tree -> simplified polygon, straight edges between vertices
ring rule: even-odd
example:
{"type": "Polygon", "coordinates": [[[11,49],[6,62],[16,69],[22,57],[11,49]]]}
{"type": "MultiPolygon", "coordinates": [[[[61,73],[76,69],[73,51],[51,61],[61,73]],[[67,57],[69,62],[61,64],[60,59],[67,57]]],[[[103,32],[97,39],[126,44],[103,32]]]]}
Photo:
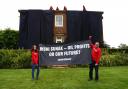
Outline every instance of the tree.
{"type": "Polygon", "coordinates": [[[0,49],[4,46],[3,37],[3,32],[4,31],[0,30],[0,49]]]}
{"type": "Polygon", "coordinates": [[[104,41],[103,47],[106,48],[110,48],[110,45],[105,42],[104,41]]]}
{"type": "Polygon", "coordinates": [[[128,45],[122,43],[117,47],[120,49],[128,49],[128,45]]]}
{"type": "Polygon", "coordinates": [[[19,32],[14,30],[12,30],[9,28],[6,29],[2,31],[0,31],[0,48],[1,48],[8,49],[6,48],[10,49],[14,49],[18,48],[18,42],[19,32]]]}

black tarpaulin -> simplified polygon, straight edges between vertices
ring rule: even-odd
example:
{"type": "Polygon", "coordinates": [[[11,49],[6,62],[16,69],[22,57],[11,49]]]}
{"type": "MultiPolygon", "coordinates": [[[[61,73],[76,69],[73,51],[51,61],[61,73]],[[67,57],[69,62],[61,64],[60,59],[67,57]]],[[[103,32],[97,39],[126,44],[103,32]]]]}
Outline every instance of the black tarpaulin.
{"type": "Polygon", "coordinates": [[[67,26],[68,40],[66,41],[71,42],[80,41],[82,36],[81,33],[82,26],[81,25],[82,23],[81,18],[82,20],[81,16],[81,12],[79,11],[68,11],[67,14],[67,26]]]}
{"type": "Polygon", "coordinates": [[[40,43],[47,44],[52,44],[53,42],[53,25],[54,21],[53,23],[54,17],[54,15],[52,11],[43,11],[41,17],[41,28],[40,26],[41,35],[40,33],[41,37],[40,43]]]}
{"type": "Polygon", "coordinates": [[[20,24],[19,29],[19,47],[22,48],[27,48],[26,43],[27,43],[28,31],[28,12],[26,11],[20,11],[20,22],[19,26],[20,24]]]}
{"type": "Polygon", "coordinates": [[[34,11],[30,10],[29,12],[28,10],[28,36],[27,34],[28,37],[27,42],[27,46],[28,48],[32,46],[34,44],[38,45],[40,42],[40,31],[41,21],[40,16],[41,18],[41,12],[43,11],[38,10],[34,11]]]}
{"type": "MultiPolygon", "coordinates": [[[[29,49],[31,48],[33,44],[37,44],[37,45],[41,43],[44,44],[54,44],[53,41],[53,31],[54,19],[54,15],[53,11],[49,10],[19,10],[20,14],[20,26],[19,33],[20,31],[19,43],[19,47],[21,48],[25,48],[29,49]]],[[[67,11],[67,30],[68,34],[66,42],[68,43],[73,42],[85,40],[88,40],[89,35],[90,35],[94,36],[92,38],[93,43],[97,41],[98,41],[101,43],[103,43],[103,36],[102,19],[103,18],[102,16],[103,12],[87,11],[67,11]]]]}

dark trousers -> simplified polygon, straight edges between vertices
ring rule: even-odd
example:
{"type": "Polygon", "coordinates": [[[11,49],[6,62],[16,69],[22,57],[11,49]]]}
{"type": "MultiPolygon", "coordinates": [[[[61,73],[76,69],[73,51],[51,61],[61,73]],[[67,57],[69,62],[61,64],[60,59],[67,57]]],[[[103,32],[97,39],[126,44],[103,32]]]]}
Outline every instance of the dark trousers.
{"type": "Polygon", "coordinates": [[[91,81],[93,78],[93,68],[95,68],[95,80],[98,80],[99,78],[99,72],[98,74],[99,65],[95,65],[95,62],[91,62],[93,63],[89,64],[89,77],[91,81]]]}
{"type": "Polygon", "coordinates": [[[34,79],[34,72],[36,67],[37,71],[36,74],[36,78],[37,80],[39,75],[40,69],[40,67],[38,65],[34,64],[32,64],[32,79],[34,79]]]}

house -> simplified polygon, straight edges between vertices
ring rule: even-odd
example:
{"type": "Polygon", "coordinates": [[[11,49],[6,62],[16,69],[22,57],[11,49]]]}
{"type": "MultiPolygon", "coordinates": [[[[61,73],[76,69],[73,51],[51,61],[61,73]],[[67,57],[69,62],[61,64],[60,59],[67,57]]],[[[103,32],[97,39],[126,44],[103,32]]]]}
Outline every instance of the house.
{"type": "Polygon", "coordinates": [[[21,48],[30,49],[34,43],[35,44],[37,45],[40,44],[55,44],[59,43],[63,44],[68,43],[85,40],[88,40],[88,38],[91,34],[93,43],[97,41],[99,41],[102,45],[103,43],[103,32],[102,21],[103,17],[102,16],[103,12],[95,11],[86,11],[85,7],[83,7],[83,11],[69,10],[68,11],[66,7],[64,7],[64,10],[59,10],[58,6],[55,11],[51,6],[49,10],[19,10],[20,15],[19,38],[19,47],[21,48]]]}

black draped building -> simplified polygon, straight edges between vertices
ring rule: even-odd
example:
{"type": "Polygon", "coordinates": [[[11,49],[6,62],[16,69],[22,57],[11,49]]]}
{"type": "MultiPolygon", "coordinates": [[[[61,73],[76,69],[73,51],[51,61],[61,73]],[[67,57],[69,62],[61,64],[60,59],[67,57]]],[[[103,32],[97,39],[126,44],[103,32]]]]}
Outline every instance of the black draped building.
{"type": "MultiPolygon", "coordinates": [[[[44,44],[55,44],[54,40],[53,42],[54,37],[53,30],[54,26],[55,14],[53,10],[19,10],[20,14],[20,25],[19,30],[20,34],[19,35],[19,47],[21,48],[30,49],[34,43],[35,44],[37,45],[41,43],[44,44]]],[[[76,41],[88,40],[88,38],[91,34],[92,38],[93,43],[94,42],[99,41],[102,45],[103,43],[103,34],[102,21],[103,17],[102,16],[103,12],[89,11],[75,11],[67,10],[65,13],[67,17],[66,18],[66,24],[67,34],[66,39],[63,43],[77,42],[76,41]]]]}

